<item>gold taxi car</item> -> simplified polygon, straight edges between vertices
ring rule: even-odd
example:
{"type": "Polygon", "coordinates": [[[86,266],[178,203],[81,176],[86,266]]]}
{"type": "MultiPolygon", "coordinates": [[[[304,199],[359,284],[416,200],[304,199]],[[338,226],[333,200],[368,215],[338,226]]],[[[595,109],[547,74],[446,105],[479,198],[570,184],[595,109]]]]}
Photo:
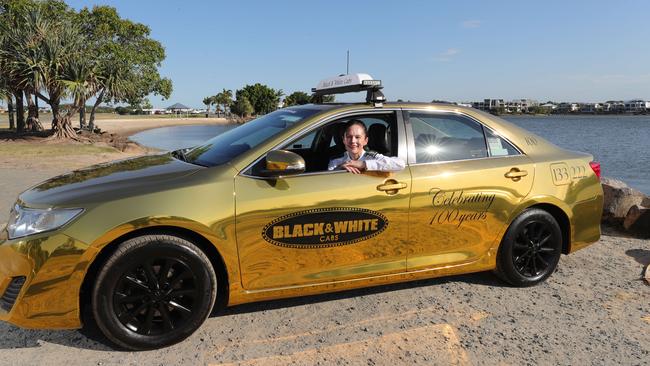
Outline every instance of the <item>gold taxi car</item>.
{"type": "Polygon", "coordinates": [[[87,309],[107,338],[126,349],[149,349],[177,343],[193,333],[208,317],[216,301],[226,305],[320,293],[447,275],[491,270],[512,286],[531,286],[552,275],[561,255],[572,253],[599,239],[603,194],[599,180],[600,168],[591,155],[564,150],[517,126],[481,111],[449,104],[386,103],[380,82],[363,73],[323,80],[313,92],[316,97],[354,91],[367,92],[366,104],[314,104],[280,109],[224,133],[195,148],[92,166],[48,180],[20,194],[0,238],[0,319],[27,328],[81,328],[83,312],[87,309]],[[354,118],[367,125],[368,149],[385,156],[401,158],[406,164],[401,171],[351,174],[344,170],[328,170],[328,162],[344,154],[344,124],[354,118]]]}

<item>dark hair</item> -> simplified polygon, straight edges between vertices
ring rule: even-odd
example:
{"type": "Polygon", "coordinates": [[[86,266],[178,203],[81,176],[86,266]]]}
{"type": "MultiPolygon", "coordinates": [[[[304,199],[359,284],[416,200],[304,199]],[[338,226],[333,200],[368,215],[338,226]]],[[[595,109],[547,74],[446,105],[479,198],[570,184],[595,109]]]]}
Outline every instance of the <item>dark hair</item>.
{"type": "Polygon", "coordinates": [[[344,138],[346,133],[348,129],[354,125],[358,125],[359,126],[363,129],[365,137],[366,136],[368,136],[367,128],[365,124],[365,123],[360,120],[356,119],[351,119],[353,120],[349,120],[345,125],[345,129],[344,127],[342,135],[344,138]]]}

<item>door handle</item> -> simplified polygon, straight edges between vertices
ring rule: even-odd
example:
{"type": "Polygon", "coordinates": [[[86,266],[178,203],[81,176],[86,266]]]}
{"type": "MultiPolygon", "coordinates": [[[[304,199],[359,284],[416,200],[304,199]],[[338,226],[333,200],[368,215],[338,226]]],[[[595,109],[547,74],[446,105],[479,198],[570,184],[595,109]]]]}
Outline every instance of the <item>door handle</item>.
{"type": "Polygon", "coordinates": [[[521,170],[515,167],[511,169],[511,170],[504,174],[505,177],[511,179],[516,182],[517,181],[521,180],[521,178],[528,175],[527,171],[523,170],[521,170]]]}
{"type": "Polygon", "coordinates": [[[379,185],[375,188],[379,191],[383,191],[389,195],[393,195],[398,193],[398,191],[407,187],[407,183],[399,182],[395,180],[391,179],[390,179],[379,185]]]}

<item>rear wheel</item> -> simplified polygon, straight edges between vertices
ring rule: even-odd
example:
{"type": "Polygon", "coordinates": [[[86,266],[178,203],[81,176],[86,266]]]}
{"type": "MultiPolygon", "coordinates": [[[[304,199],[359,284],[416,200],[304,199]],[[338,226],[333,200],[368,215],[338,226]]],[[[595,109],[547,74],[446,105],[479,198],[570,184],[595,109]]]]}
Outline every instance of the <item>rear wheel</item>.
{"type": "Polygon", "coordinates": [[[534,208],[525,211],[513,221],[503,238],[498,252],[496,273],[501,278],[512,285],[521,287],[534,285],[543,281],[553,273],[561,256],[562,244],[562,236],[560,227],[552,215],[543,210],[534,208]]]}
{"type": "Polygon", "coordinates": [[[125,241],[110,257],[99,272],[92,294],[92,311],[98,326],[108,339],[125,348],[135,350],[153,349],[177,343],[192,334],[205,320],[213,307],[216,295],[217,283],[215,273],[209,260],[199,248],[187,240],[167,235],[145,235],[125,241]]]}

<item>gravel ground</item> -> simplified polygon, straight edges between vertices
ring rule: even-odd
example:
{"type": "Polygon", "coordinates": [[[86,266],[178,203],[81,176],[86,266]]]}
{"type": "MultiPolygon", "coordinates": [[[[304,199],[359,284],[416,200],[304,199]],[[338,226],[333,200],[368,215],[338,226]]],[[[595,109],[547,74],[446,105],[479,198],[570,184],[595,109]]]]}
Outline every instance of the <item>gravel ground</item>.
{"type": "Polygon", "coordinates": [[[519,289],[505,286],[490,273],[458,276],[310,297],[242,305],[215,313],[192,337],[177,345],[160,350],[134,353],[115,350],[93,329],[78,331],[25,330],[0,322],[0,364],[7,365],[48,363],[74,365],[275,364],[366,364],[370,365],[397,364],[608,364],[643,365],[650,359],[650,287],[640,280],[643,267],[650,262],[650,248],[648,241],[604,235],[600,242],[562,259],[558,270],[547,282],[532,288],[519,289]]]}
{"type": "MultiPolygon", "coordinates": [[[[0,321],[0,365],[55,364],[80,365],[269,364],[365,364],[369,365],[402,364],[610,364],[643,365],[650,361],[650,287],[641,279],[643,270],[650,262],[650,241],[605,234],[598,243],[562,259],[556,273],[540,286],[522,289],[505,286],[490,273],[456,276],[318,296],[242,305],[217,312],[191,337],[180,344],[160,350],[134,353],[116,350],[94,329],[62,331],[24,330],[0,321]]],[[[1,163],[0,223],[5,221],[7,212],[18,192],[45,178],[65,171],[68,164],[30,169],[1,163]]]]}

